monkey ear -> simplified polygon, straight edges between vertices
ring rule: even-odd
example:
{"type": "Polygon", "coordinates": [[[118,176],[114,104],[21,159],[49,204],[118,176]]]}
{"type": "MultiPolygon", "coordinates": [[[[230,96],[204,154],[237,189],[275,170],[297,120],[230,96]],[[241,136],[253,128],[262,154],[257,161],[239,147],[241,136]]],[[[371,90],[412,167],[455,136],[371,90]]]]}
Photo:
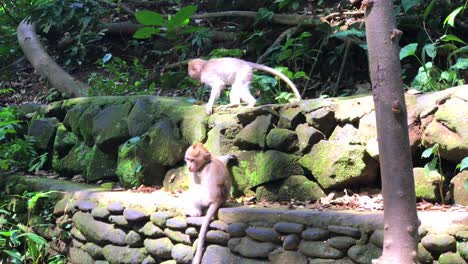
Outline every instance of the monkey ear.
{"type": "Polygon", "coordinates": [[[207,161],[210,161],[211,159],[211,153],[207,152],[209,153],[205,153],[204,155],[204,159],[207,161]]]}

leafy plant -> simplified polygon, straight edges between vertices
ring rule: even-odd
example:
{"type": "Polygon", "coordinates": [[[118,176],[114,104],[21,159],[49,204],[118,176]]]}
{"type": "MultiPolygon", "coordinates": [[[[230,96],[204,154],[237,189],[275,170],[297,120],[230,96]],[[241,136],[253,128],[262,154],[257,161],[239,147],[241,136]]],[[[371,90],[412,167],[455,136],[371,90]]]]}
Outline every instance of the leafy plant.
{"type": "MultiPolygon", "coordinates": [[[[464,10],[465,6],[460,6],[451,12],[444,20],[443,25],[446,29],[444,34],[435,40],[432,39],[425,28],[428,41],[422,47],[420,56],[416,55],[418,43],[411,43],[402,48],[400,52],[400,60],[410,57],[415,58],[421,66],[418,71],[411,84],[412,87],[421,91],[432,91],[445,89],[445,88],[464,84],[464,80],[460,76],[460,71],[468,68],[468,59],[462,57],[456,58],[458,54],[468,52],[468,47],[467,43],[455,35],[447,33],[450,27],[455,27],[454,22],[457,15],[464,10]],[[446,60],[446,67],[441,66],[442,63],[436,63],[436,57],[439,57],[439,61],[443,59],[438,55],[442,53],[447,53],[446,60]]],[[[436,1],[434,0],[426,7],[423,15],[424,19],[428,18],[429,14],[433,11],[436,1]]],[[[401,1],[407,4],[409,9],[421,1],[409,1],[401,1]]]]}
{"type": "Polygon", "coordinates": [[[25,263],[51,263],[62,264],[67,262],[64,256],[58,255],[52,256],[48,254],[47,249],[50,245],[46,239],[31,231],[32,227],[30,221],[32,212],[40,198],[47,198],[54,192],[38,192],[36,193],[26,193],[18,198],[22,200],[27,200],[27,217],[25,222],[21,222],[13,206],[12,210],[8,209],[8,203],[0,204],[0,255],[1,259],[6,260],[10,263],[18,264],[25,263]]]}
{"type": "Polygon", "coordinates": [[[189,19],[197,10],[197,5],[189,5],[182,8],[173,16],[169,15],[165,18],[162,14],[147,10],[139,11],[135,13],[135,17],[138,22],[144,26],[132,36],[137,39],[146,39],[155,35],[159,35],[170,40],[175,40],[179,35],[193,33],[202,30],[206,30],[206,28],[193,26],[188,25],[190,20],[189,19]]]}
{"type": "Polygon", "coordinates": [[[88,82],[91,87],[88,93],[91,96],[114,95],[121,95],[131,93],[144,93],[153,92],[155,88],[155,84],[153,83],[149,85],[148,90],[142,87],[144,81],[148,74],[148,70],[144,68],[144,66],[140,64],[139,60],[135,58],[133,61],[133,65],[129,66],[127,62],[118,57],[114,57],[110,54],[106,54],[103,59],[97,62],[101,69],[103,69],[106,74],[105,75],[96,73],[92,73],[88,79],[88,82]]]}
{"type": "Polygon", "coordinates": [[[211,51],[209,55],[211,59],[212,58],[233,57],[240,58],[246,54],[246,50],[242,49],[229,49],[219,48],[211,51]]]}
{"type": "Polygon", "coordinates": [[[91,0],[83,0],[79,1],[69,0],[62,0],[60,1],[39,1],[31,13],[31,17],[32,21],[36,22],[41,32],[48,34],[52,32],[56,35],[64,37],[68,35],[73,36],[73,43],[65,49],[65,57],[64,64],[67,66],[79,66],[88,62],[91,56],[89,56],[90,48],[95,49],[95,42],[101,40],[105,33],[92,30],[94,26],[100,24],[100,18],[104,15],[106,11],[98,2],[91,0]]]}
{"type": "Polygon", "coordinates": [[[440,175],[439,184],[439,193],[442,203],[444,203],[443,186],[444,182],[444,178],[442,168],[440,152],[440,150],[439,152],[440,147],[438,143],[427,149],[422,153],[422,158],[430,158],[432,155],[432,160],[425,165],[424,167],[426,176],[429,176],[433,171],[438,173],[440,175]]]}

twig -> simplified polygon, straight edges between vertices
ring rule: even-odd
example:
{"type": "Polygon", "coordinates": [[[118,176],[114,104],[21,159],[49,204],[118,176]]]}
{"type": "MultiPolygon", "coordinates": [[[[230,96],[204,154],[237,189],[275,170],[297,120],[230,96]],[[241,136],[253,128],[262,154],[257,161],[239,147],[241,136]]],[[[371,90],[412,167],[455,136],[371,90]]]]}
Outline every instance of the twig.
{"type": "Polygon", "coordinates": [[[342,74],[343,73],[346,61],[348,55],[351,42],[350,40],[346,40],[345,49],[342,62],[340,68],[337,78],[337,80],[333,89],[334,94],[335,96],[338,90],[338,89],[342,74]]]}
{"type": "Polygon", "coordinates": [[[335,16],[343,15],[348,16],[362,16],[364,15],[364,11],[347,11],[343,12],[337,12],[331,13],[321,18],[321,21],[325,20],[326,21],[331,18],[335,16]]]}
{"type": "MultiPolygon", "coordinates": [[[[313,16],[303,15],[276,14],[271,18],[271,22],[279,24],[295,26],[299,25],[304,26],[315,26],[316,24],[313,16]]],[[[256,19],[257,12],[249,11],[224,11],[220,12],[205,13],[194,15],[190,18],[197,19],[204,19],[224,17],[247,17],[252,19],[256,19]]]]}
{"type": "Polygon", "coordinates": [[[282,32],[268,49],[258,58],[257,63],[263,63],[264,60],[267,55],[272,52],[273,49],[278,46],[282,43],[284,39],[289,39],[290,37],[298,32],[300,28],[301,27],[297,26],[288,29],[282,32]]]}

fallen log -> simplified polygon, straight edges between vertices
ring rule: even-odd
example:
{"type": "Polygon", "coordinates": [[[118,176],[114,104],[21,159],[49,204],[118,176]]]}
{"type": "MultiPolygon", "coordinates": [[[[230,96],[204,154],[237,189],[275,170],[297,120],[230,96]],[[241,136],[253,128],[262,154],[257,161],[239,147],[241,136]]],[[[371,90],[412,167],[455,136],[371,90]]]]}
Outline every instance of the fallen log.
{"type": "Polygon", "coordinates": [[[78,97],[86,95],[86,93],[89,87],[85,84],[71,76],[66,72],[50,57],[42,46],[36,33],[34,24],[24,20],[18,25],[17,33],[19,44],[24,54],[33,67],[39,74],[50,82],[54,88],[61,92],[67,97],[78,97]]]}

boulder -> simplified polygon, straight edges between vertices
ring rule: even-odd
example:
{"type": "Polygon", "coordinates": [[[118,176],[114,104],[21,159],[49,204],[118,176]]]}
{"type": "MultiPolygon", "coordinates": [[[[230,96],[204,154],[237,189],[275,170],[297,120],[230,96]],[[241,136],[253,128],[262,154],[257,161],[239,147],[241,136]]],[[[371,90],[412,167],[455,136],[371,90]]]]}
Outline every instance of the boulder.
{"type": "Polygon", "coordinates": [[[77,136],[73,133],[67,130],[63,124],[59,124],[57,127],[56,135],[54,141],[53,147],[54,149],[54,155],[58,155],[56,156],[61,159],[62,158],[68,153],[69,153],[73,146],[77,144],[79,140],[77,136]]]}
{"type": "Polygon", "coordinates": [[[112,105],[105,108],[98,113],[93,119],[92,129],[92,133],[95,139],[96,144],[104,149],[114,150],[114,148],[124,142],[130,138],[127,122],[129,112],[133,104],[127,103],[118,105],[112,105]]]}
{"type": "Polygon", "coordinates": [[[93,127],[94,123],[93,120],[95,116],[101,112],[101,108],[98,106],[90,106],[85,110],[79,118],[78,121],[78,129],[84,141],[88,146],[92,146],[95,142],[95,140],[93,132],[93,127]]]}
{"type": "Polygon", "coordinates": [[[310,148],[321,140],[325,139],[325,135],[317,129],[306,124],[300,124],[296,127],[295,131],[298,139],[298,143],[297,145],[299,154],[300,153],[305,153],[310,151],[310,148]]]}
{"type": "Polygon", "coordinates": [[[327,108],[320,108],[310,113],[306,114],[306,119],[307,123],[317,129],[327,137],[330,136],[336,125],[335,115],[333,111],[331,109],[327,108]]]}
{"type": "Polygon", "coordinates": [[[382,249],[378,247],[371,243],[370,243],[366,245],[355,245],[351,247],[348,251],[348,256],[355,262],[361,264],[365,264],[372,263],[373,258],[374,259],[378,259],[382,254],[382,249]]]}
{"type": "Polygon", "coordinates": [[[468,206],[468,170],[465,169],[465,170],[459,173],[454,177],[451,179],[450,183],[450,187],[451,197],[453,198],[453,202],[456,204],[465,205],[463,206],[468,206]]]}
{"type": "Polygon", "coordinates": [[[302,253],[295,251],[288,251],[279,249],[272,252],[268,255],[268,259],[269,259],[271,263],[276,264],[290,263],[299,264],[306,264],[308,263],[308,259],[302,253]]]}
{"type": "Polygon", "coordinates": [[[74,146],[66,156],[61,159],[60,160],[59,156],[54,156],[52,164],[54,170],[63,175],[70,176],[77,174],[84,174],[85,172],[91,156],[91,150],[93,149],[86,145],[82,141],[74,146]]]}
{"type": "Polygon", "coordinates": [[[298,107],[290,107],[292,108],[288,108],[280,110],[279,115],[278,128],[282,128],[294,130],[298,125],[305,122],[305,117],[302,113],[300,108],[298,107]]]}
{"type": "Polygon", "coordinates": [[[106,245],[102,251],[105,258],[110,264],[141,264],[147,256],[147,251],[143,248],[132,248],[110,245],[106,245]]]}
{"type": "Polygon", "coordinates": [[[269,149],[281,151],[288,153],[294,153],[298,148],[297,146],[298,140],[297,136],[295,132],[287,129],[281,128],[272,128],[266,138],[266,143],[269,149]]]}
{"type": "Polygon", "coordinates": [[[283,181],[279,183],[275,182],[271,183],[268,183],[257,188],[256,192],[256,196],[258,200],[268,200],[273,201],[277,200],[282,201],[287,201],[292,199],[300,201],[314,201],[320,198],[326,196],[324,192],[317,183],[310,180],[304,175],[292,175],[283,181]]]}
{"type": "Polygon", "coordinates": [[[440,154],[443,159],[446,159],[455,163],[459,163],[463,158],[468,156],[468,128],[466,120],[467,120],[468,112],[467,102],[457,97],[453,97],[445,102],[437,111],[434,115],[435,118],[424,129],[422,140],[422,145],[427,148],[432,146],[437,143],[440,145],[440,154]]]}
{"type": "Polygon", "coordinates": [[[164,178],[163,185],[164,188],[169,191],[184,190],[188,190],[188,189],[190,185],[190,177],[189,172],[187,166],[182,166],[184,167],[173,168],[175,169],[170,169],[166,174],[164,178]]]}
{"type": "Polygon", "coordinates": [[[336,141],[325,141],[323,140],[312,147],[311,152],[303,156],[299,161],[302,166],[311,172],[320,185],[325,189],[340,188],[361,185],[367,185],[375,181],[377,174],[377,163],[367,153],[364,146],[356,145],[352,145],[344,142],[336,141]]]}
{"type": "Polygon", "coordinates": [[[104,152],[95,144],[89,153],[88,152],[89,157],[86,169],[84,176],[88,182],[94,182],[99,180],[108,178],[112,178],[116,176],[116,171],[117,161],[114,156],[104,152]]]}
{"type": "Polygon", "coordinates": [[[43,118],[39,119],[34,119],[30,121],[28,129],[28,135],[34,137],[35,143],[35,147],[41,151],[46,151],[50,149],[54,140],[59,122],[56,118],[43,118]]]}
{"type": "Polygon", "coordinates": [[[440,183],[443,178],[437,171],[428,171],[427,174],[425,168],[413,168],[413,172],[415,185],[415,191],[417,199],[422,199],[433,202],[437,202],[441,199],[440,195],[439,186],[440,183]]]}
{"type": "Polygon", "coordinates": [[[264,258],[268,256],[268,254],[278,248],[280,247],[270,242],[257,242],[248,237],[244,237],[242,238],[234,238],[229,240],[228,245],[229,249],[233,252],[240,254],[242,256],[252,258],[264,258]]]}
{"type": "Polygon", "coordinates": [[[266,116],[259,116],[252,122],[243,128],[239,133],[234,140],[234,145],[237,146],[241,149],[245,150],[260,149],[264,149],[266,145],[266,136],[269,131],[273,125],[273,115],[268,115],[266,116]]]}
{"type": "Polygon", "coordinates": [[[131,110],[128,115],[127,124],[130,137],[140,136],[146,132],[154,123],[157,117],[159,117],[157,110],[160,104],[160,103],[157,97],[143,97],[137,99],[131,110]]]}

